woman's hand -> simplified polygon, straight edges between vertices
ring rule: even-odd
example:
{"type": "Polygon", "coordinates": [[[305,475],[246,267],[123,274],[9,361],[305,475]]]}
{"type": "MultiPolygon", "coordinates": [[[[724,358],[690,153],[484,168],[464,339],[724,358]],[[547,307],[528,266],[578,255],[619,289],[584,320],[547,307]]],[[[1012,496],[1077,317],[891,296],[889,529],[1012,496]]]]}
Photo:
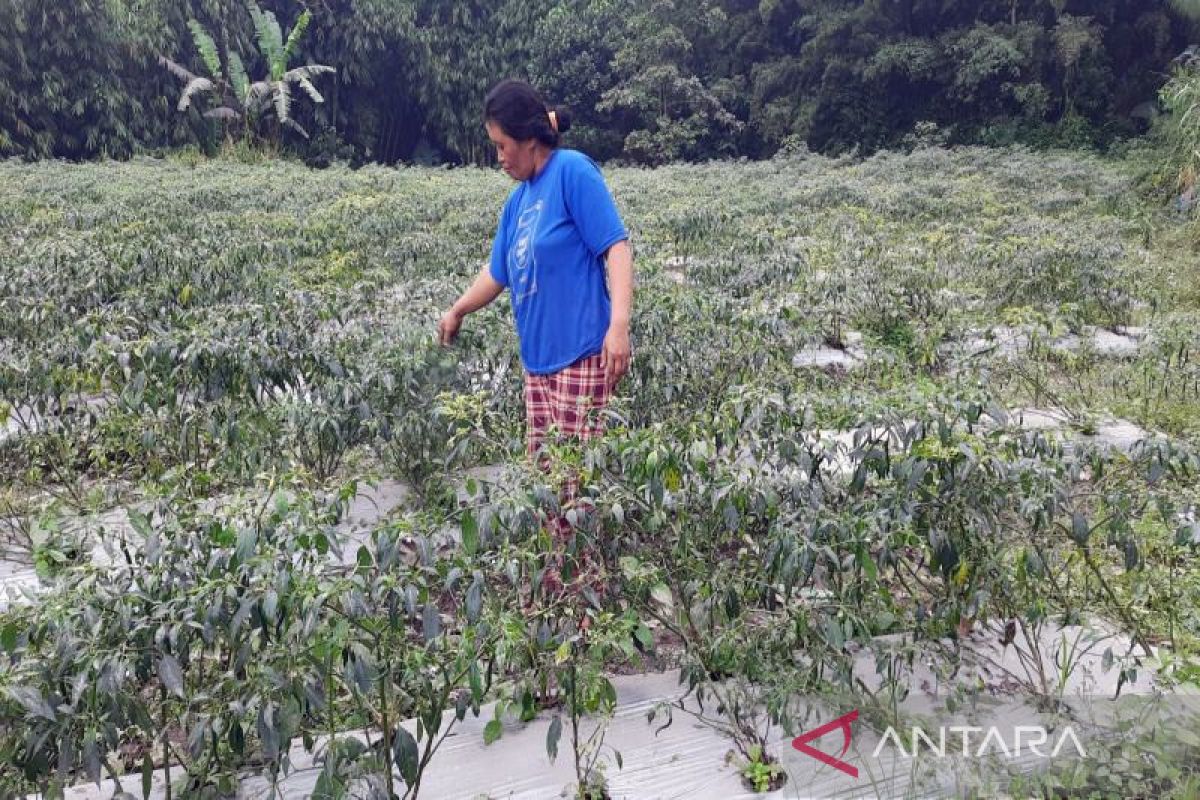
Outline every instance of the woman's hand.
{"type": "Polygon", "coordinates": [[[438,325],[438,332],[439,342],[443,347],[452,344],[458,333],[462,322],[462,317],[453,307],[444,313],[441,318],[438,325]]]}
{"type": "Polygon", "coordinates": [[[631,350],[628,325],[614,323],[609,328],[604,341],[601,353],[601,365],[605,370],[606,384],[610,389],[616,385],[629,369],[631,358],[631,350]]]}
{"type": "Polygon", "coordinates": [[[443,314],[438,324],[438,342],[445,347],[452,344],[458,333],[465,316],[488,305],[504,290],[504,286],[491,277],[489,265],[485,263],[476,279],[463,295],[443,314]]]}

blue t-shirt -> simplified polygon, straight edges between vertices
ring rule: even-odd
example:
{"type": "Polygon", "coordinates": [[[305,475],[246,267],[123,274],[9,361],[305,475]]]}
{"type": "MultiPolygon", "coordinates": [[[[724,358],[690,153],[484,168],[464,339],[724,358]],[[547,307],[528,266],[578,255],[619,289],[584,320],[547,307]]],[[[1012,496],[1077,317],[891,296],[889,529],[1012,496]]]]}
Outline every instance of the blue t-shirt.
{"type": "Polygon", "coordinates": [[[603,257],[609,247],[629,237],[598,167],[589,157],[575,150],[555,149],[539,174],[519,184],[511,193],[501,213],[491,255],[490,272],[494,279],[509,289],[524,368],[535,376],[557,372],[582,358],[600,352],[611,320],[611,306],[603,257]]]}

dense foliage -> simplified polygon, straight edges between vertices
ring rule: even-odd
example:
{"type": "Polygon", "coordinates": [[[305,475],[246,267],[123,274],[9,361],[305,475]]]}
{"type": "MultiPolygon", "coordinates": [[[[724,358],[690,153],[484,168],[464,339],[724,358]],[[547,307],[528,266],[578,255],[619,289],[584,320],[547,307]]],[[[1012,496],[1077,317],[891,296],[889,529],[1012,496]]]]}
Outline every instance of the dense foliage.
{"type": "MultiPolygon", "coordinates": [[[[575,761],[581,796],[612,751],[576,733],[572,720],[612,710],[611,670],[675,666],[730,739],[753,786],[770,786],[777,775],[761,734],[759,711],[794,733],[796,699],[817,691],[891,721],[917,662],[956,672],[973,631],[1009,630],[1024,642],[1055,626],[1115,626],[1132,645],[1108,650],[1105,665],[1128,680],[1152,670],[1163,683],[1200,681],[1200,495],[1200,297],[1196,258],[1177,245],[1178,221],[1136,199],[1129,167],[1093,158],[988,149],[925,149],[862,160],[799,156],[765,162],[614,170],[608,176],[634,236],[639,287],[633,330],[636,356],[605,440],[560,456],[578,469],[592,509],[575,509],[576,547],[598,543],[612,592],[558,597],[543,591],[550,545],[539,521],[558,501],[547,477],[520,470],[496,481],[467,469],[522,461],[519,362],[504,304],[472,317],[453,351],[434,345],[434,322],[486,256],[497,210],[510,184],[493,171],[413,168],[309,171],[296,165],[141,159],[129,164],[0,166],[0,237],[11,254],[0,265],[0,421],[17,422],[0,444],[0,545],[39,566],[45,592],[0,614],[0,788],[16,794],[163,764],[188,797],[227,796],[249,771],[281,779],[297,746],[319,755],[318,797],[418,795],[424,770],[456,722],[498,700],[484,737],[502,736],[501,721],[556,714],[547,750],[575,761]],[[342,526],[355,493],[377,476],[405,482],[412,493],[358,535],[342,526]],[[1114,449],[1088,440],[1115,413],[1145,427],[1141,444],[1114,449]],[[798,355],[859,341],[857,368],[807,366],[798,355]],[[1012,414],[1020,405],[1056,406],[1066,420],[1059,431],[1028,430],[1012,414]],[[1081,342],[1142,324],[1140,347],[1111,355],[1081,342]],[[850,668],[863,649],[875,653],[876,688],[850,668]],[[99,521],[112,508],[129,510],[126,526],[99,521]]],[[[1125,770],[1085,771],[1070,786],[1104,796],[1183,796],[1200,760],[1185,738],[1172,738],[1125,770]]],[[[1015,677],[1024,696],[1055,699],[1068,663],[1015,677]]],[[[1000,688],[967,680],[963,697],[1000,688]]]]}
{"type": "MultiPolygon", "coordinates": [[[[478,116],[482,96],[499,75],[526,76],[580,116],[574,142],[599,158],[621,157],[644,163],[738,155],[761,158],[802,143],[816,151],[872,150],[915,141],[1099,144],[1147,129],[1167,67],[1193,37],[1182,3],[1103,0],[973,0],[969,2],[852,0],[705,0],[698,2],[607,0],[474,0],[468,3],[410,0],[271,0],[262,4],[288,30],[307,12],[313,19],[297,62],[332,66],[337,74],[320,87],[328,103],[299,111],[297,123],[315,134],[311,143],[292,130],[282,133],[287,143],[313,159],[485,161],[490,157],[478,116]]],[[[205,59],[242,63],[252,75],[265,71],[252,10],[237,0],[192,0],[188,2],[97,0],[51,5],[33,0],[3,0],[0,17],[0,154],[77,158],[113,156],[189,143],[211,150],[230,132],[219,120],[205,120],[203,107],[176,113],[174,80],[157,65],[163,55],[201,75],[205,59]],[[212,32],[213,53],[197,53],[189,26],[212,32]]]]}

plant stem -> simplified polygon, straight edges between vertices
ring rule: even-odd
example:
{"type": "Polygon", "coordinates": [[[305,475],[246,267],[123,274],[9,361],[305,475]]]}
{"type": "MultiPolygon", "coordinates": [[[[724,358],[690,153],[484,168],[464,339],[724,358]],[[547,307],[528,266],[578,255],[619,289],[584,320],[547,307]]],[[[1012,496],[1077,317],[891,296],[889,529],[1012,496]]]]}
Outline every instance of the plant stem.
{"type": "Polygon", "coordinates": [[[585,797],[585,790],[584,773],[581,768],[582,764],[579,742],[578,717],[576,675],[576,669],[573,657],[569,669],[571,689],[571,703],[570,707],[572,730],[572,744],[577,782],[577,792],[579,797],[585,797]]]}
{"type": "Polygon", "coordinates": [[[172,800],[172,789],[170,769],[170,754],[168,733],[167,700],[167,693],[165,685],[160,685],[161,716],[163,747],[162,751],[166,800],[172,800]]]}
{"type": "Polygon", "coordinates": [[[389,718],[387,685],[390,681],[390,664],[385,657],[384,663],[388,665],[384,669],[380,681],[381,725],[383,737],[383,755],[386,774],[386,782],[389,800],[395,798],[392,756],[392,732],[389,718]]]}

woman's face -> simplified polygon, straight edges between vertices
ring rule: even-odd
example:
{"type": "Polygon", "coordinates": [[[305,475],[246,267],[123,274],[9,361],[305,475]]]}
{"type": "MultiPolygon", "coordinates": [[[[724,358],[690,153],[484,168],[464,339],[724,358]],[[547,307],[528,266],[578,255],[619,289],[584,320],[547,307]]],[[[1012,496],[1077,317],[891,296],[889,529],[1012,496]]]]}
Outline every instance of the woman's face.
{"type": "Polygon", "coordinates": [[[535,154],[537,146],[537,140],[518,141],[506,134],[498,124],[492,121],[487,121],[485,126],[490,140],[496,148],[497,157],[501,167],[509,176],[518,181],[528,180],[533,174],[536,164],[535,154]]]}

